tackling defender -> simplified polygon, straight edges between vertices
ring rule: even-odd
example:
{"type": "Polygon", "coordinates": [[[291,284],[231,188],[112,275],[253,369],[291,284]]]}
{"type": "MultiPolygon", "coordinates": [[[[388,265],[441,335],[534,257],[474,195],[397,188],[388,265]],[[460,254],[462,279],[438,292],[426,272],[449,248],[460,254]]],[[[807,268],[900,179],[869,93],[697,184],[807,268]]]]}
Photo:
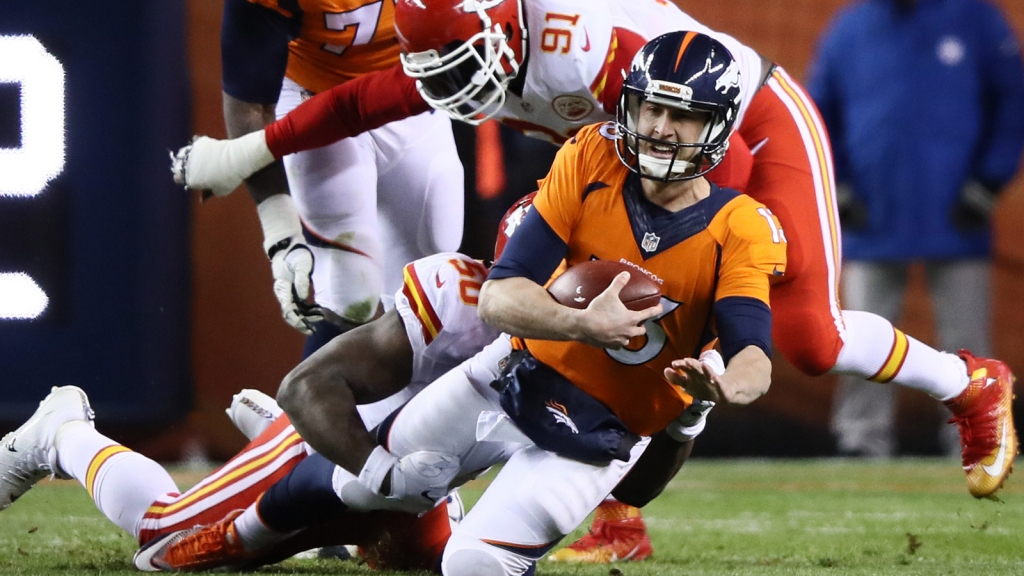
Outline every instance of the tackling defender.
{"type": "MultiPolygon", "coordinates": [[[[256,565],[276,561],[301,550],[331,544],[358,544],[369,547],[379,567],[430,569],[435,565],[450,531],[443,504],[420,518],[393,512],[358,513],[342,505],[333,492],[314,507],[290,513],[304,513],[306,523],[291,530],[286,516],[260,517],[258,507],[272,508],[274,503],[291,499],[293,485],[283,482],[296,470],[318,465],[308,456],[311,451],[285,415],[278,418],[232,460],[182,494],[165,470],[156,463],[94,431],[92,411],[83,390],[70,386],[55,388],[28,422],[2,439],[5,449],[0,452],[0,510],[4,509],[46,475],[79,479],[101,512],[144,545],[162,542],[196,525],[211,524],[228,516],[240,524],[276,523],[280,538],[239,540],[240,546],[250,546],[253,553],[243,555],[243,564],[256,565]],[[250,516],[238,513],[250,507],[250,516]]],[[[414,393],[497,337],[497,331],[482,324],[476,313],[476,294],[487,272],[479,262],[457,253],[444,253],[416,261],[406,267],[407,282],[396,295],[396,307],[377,320],[341,335],[297,367],[290,378],[304,373],[322,375],[351,398],[350,404],[333,406],[334,410],[348,409],[352,444],[374,442],[355,411],[355,403],[373,402],[404,389],[414,393]]],[[[399,485],[418,494],[426,490],[443,499],[450,478],[422,478],[419,473],[422,467],[436,464],[442,469],[446,460],[422,452],[399,459],[378,453],[376,461],[393,488],[399,485]]],[[[349,491],[355,498],[374,499],[375,507],[401,511],[409,507],[398,500],[379,496],[378,486],[363,487],[351,473],[349,491]]],[[[137,564],[142,569],[158,569],[143,556],[137,564]]],[[[320,458],[329,471],[335,466],[320,458]]],[[[359,470],[364,462],[357,461],[353,469],[359,470]]]]}

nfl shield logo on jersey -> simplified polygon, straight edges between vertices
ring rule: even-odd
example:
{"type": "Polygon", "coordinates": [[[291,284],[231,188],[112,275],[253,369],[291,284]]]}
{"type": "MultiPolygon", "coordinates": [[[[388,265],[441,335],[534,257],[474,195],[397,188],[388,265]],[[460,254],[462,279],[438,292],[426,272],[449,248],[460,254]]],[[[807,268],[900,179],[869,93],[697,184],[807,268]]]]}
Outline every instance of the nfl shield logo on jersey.
{"type": "Polygon", "coordinates": [[[652,252],[656,250],[660,241],[660,237],[650,232],[646,232],[643,239],[641,243],[641,247],[644,251],[648,252],[652,252]]]}

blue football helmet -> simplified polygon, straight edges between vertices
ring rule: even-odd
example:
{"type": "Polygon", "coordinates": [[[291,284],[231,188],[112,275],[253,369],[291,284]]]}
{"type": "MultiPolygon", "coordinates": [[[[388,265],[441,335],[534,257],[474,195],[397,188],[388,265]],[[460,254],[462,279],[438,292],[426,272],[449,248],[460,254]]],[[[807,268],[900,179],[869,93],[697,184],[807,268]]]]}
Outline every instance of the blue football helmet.
{"type": "Polygon", "coordinates": [[[635,55],[625,80],[616,114],[617,153],[624,164],[642,177],[662,181],[674,181],[692,179],[706,174],[722,160],[728,147],[728,140],[740,108],[740,67],[723,44],[707,35],[695,32],[678,31],[662,35],[650,41],[635,55]],[[637,129],[641,105],[646,102],[707,114],[705,125],[697,142],[672,142],[641,135],[637,129]],[[675,152],[671,158],[657,158],[640,152],[640,141],[646,141],[664,150],[670,147],[675,152]],[[697,152],[688,161],[679,157],[679,151],[685,148],[697,148],[697,152]]]}

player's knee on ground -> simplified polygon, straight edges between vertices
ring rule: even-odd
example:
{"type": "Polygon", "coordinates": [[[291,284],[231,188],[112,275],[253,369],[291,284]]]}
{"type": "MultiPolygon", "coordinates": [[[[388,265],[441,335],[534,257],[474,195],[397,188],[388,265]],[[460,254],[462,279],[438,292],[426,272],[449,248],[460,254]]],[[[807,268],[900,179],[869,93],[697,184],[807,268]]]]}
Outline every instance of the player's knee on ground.
{"type": "Polygon", "coordinates": [[[487,544],[476,538],[459,534],[457,530],[449,540],[442,559],[442,572],[444,576],[517,576],[525,574],[535,564],[533,560],[503,549],[487,544]]]}

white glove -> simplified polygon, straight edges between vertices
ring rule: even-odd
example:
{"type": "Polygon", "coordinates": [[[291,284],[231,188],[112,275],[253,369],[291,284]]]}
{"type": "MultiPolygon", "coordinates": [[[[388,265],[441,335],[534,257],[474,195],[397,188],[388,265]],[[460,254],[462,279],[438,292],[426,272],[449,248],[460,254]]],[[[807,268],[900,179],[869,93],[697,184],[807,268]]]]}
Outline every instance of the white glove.
{"type": "Polygon", "coordinates": [[[373,493],[380,493],[381,484],[389,471],[391,475],[391,492],[385,497],[392,501],[400,501],[404,510],[412,512],[422,512],[430,509],[440,500],[446,497],[451,483],[459,473],[460,461],[458,457],[433,451],[417,451],[398,459],[384,448],[378,446],[371,453],[358,477],[358,482],[373,493]]]}
{"type": "Polygon", "coordinates": [[[313,334],[313,323],[324,320],[323,309],[310,301],[314,260],[313,255],[303,238],[301,222],[292,197],[286,194],[275,194],[260,203],[257,208],[264,235],[263,247],[271,261],[272,274],[274,278],[273,290],[282,310],[282,316],[289,325],[306,335],[313,334]]]}
{"type": "MultiPolygon", "coordinates": [[[[696,399],[694,403],[690,406],[678,417],[665,428],[666,433],[678,442],[686,442],[695,438],[702,432],[706,425],[706,416],[715,405],[714,402],[696,399]]],[[[724,359],[717,350],[712,349],[702,353],[699,359],[704,364],[717,376],[721,376],[725,371],[724,359]]]]}
{"type": "Polygon", "coordinates": [[[243,181],[254,173],[270,164],[275,160],[266,143],[264,130],[258,130],[235,139],[220,140],[202,136],[194,138],[192,142],[171,155],[172,163],[171,169],[175,182],[193,190],[207,190],[216,196],[226,196],[238,187],[243,181]]]}

